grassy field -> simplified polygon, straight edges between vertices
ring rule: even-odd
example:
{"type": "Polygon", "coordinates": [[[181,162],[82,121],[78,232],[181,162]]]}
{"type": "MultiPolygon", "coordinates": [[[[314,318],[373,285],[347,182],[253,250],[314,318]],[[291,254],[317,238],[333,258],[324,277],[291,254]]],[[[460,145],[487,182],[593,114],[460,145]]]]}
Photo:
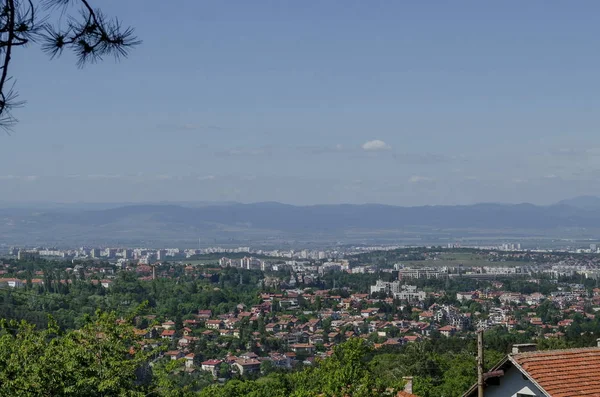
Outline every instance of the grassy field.
{"type": "Polygon", "coordinates": [[[415,261],[402,261],[403,264],[411,266],[438,266],[442,267],[447,266],[457,266],[461,264],[466,267],[491,266],[505,267],[506,266],[522,266],[526,264],[526,262],[509,261],[501,261],[493,262],[488,260],[488,254],[455,252],[441,253],[435,260],[415,261]]]}

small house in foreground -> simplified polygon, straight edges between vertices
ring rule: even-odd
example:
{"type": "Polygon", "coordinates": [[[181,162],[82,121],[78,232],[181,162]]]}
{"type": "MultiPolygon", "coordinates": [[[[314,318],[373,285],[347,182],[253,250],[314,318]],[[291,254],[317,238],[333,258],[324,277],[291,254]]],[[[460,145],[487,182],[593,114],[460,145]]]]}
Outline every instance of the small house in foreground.
{"type": "MultiPolygon", "coordinates": [[[[600,396],[600,347],[539,351],[535,351],[535,344],[513,345],[513,353],[506,356],[503,360],[484,375],[485,397],[553,397],[600,396]]],[[[476,397],[479,392],[475,383],[462,397],[476,397]]]]}

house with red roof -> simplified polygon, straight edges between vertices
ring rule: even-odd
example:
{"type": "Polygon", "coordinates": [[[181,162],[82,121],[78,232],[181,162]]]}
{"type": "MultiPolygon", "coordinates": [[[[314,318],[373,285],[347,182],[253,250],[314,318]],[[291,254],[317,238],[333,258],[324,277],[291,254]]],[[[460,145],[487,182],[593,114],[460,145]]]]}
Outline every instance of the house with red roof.
{"type": "Polygon", "coordinates": [[[169,351],[165,352],[165,356],[170,357],[171,360],[176,360],[184,357],[184,353],[178,350],[173,350],[175,351],[169,351]]]}
{"type": "Polygon", "coordinates": [[[186,355],[185,356],[185,365],[186,369],[190,369],[194,367],[195,354],[194,353],[190,353],[186,355]]]}
{"type": "Polygon", "coordinates": [[[253,359],[246,359],[240,358],[233,363],[233,367],[237,369],[238,373],[242,376],[249,373],[255,373],[260,371],[260,367],[261,363],[259,360],[253,359]]]}
{"type": "Polygon", "coordinates": [[[223,321],[219,320],[207,320],[206,323],[206,328],[218,330],[222,328],[223,326],[223,321]]]}
{"type": "MultiPolygon", "coordinates": [[[[600,396],[600,347],[538,351],[535,344],[513,345],[513,352],[508,355],[488,372],[484,374],[484,392],[486,397],[525,396],[551,397],[600,396]]],[[[474,397],[478,395],[478,385],[474,384],[462,397],[474,397]]]]}
{"type": "Polygon", "coordinates": [[[448,337],[453,336],[456,332],[457,331],[456,327],[448,325],[445,326],[440,328],[439,327],[439,331],[443,336],[448,337]]]}
{"type": "Polygon", "coordinates": [[[161,334],[161,338],[164,339],[168,339],[173,340],[175,336],[175,330],[174,330],[170,329],[172,330],[164,330],[161,334]]]}
{"type": "Polygon", "coordinates": [[[219,372],[221,364],[223,363],[223,361],[214,359],[210,360],[208,360],[201,363],[201,368],[203,371],[207,371],[211,373],[215,378],[218,377],[219,372]]]}
{"type": "Polygon", "coordinates": [[[310,355],[314,354],[315,350],[315,346],[311,344],[303,343],[295,343],[297,344],[292,344],[290,347],[293,352],[299,354],[306,354],[310,355]]]}
{"type": "Polygon", "coordinates": [[[175,327],[175,323],[172,321],[164,321],[166,322],[162,323],[162,328],[166,330],[173,329],[175,327]]]}

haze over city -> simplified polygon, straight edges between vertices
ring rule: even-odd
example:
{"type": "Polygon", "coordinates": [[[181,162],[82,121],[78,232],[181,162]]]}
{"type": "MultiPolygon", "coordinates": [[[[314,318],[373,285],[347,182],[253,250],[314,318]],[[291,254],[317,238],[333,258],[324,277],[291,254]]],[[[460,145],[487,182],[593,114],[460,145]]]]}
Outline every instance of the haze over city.
{"type": "Polygon", "coordinates": [[[20,120],[11,134],[0,136],[0,183],[3,201],[110,202],[179,201],[276,201],[294,204],[337,203],[377,203],[408,205],[501,202],[547,204],[582,194],[600,194],[600,145],[598,141],[598,74],[600,59],[596,44],[600,33],[597,2],[560,3],[507,1],[495,4],[472,2],[459,8],[453,3],[355,2],[185,2],[173,9],[172,4],[151,0],[103,1],[102,9],[134,26],[144,43],[116,67],[110,61],[78,69],[71,55],[52,60],[39,51],[16,49],[13,69],[19,93],[28,104],[14,113],[20,120]]]}

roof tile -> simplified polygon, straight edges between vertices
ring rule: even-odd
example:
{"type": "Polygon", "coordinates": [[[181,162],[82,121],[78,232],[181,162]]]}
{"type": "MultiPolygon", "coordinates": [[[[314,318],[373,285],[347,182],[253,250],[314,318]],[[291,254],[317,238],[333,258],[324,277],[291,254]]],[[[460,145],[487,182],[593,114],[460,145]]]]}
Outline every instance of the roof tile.
{"type": "Polygon", "coordinates": [[[553,397],[592,396],[600,397],[600,348],[588,348],[530,352],[511,355],[512,359],[528,373],[547,393],[553,397]]]}

